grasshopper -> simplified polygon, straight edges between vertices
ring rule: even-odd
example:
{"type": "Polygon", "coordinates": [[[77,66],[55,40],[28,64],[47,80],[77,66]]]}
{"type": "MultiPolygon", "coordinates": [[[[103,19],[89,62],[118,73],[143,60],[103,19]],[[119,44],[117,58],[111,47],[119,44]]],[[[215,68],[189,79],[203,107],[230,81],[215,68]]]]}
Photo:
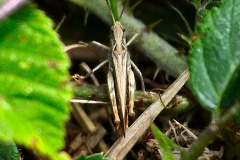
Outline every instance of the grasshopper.
{"type": "MultiPolygon", "coordinates": [[[[121,21],[116,21],[110,8],[110,3],[106,0],[108,6],[113,20],[114,24],[111,28],[111,47],[109,48],[109,52],[108,59],[104,61],[96,67],[89,73],[85,76],[80,78],[85,78],[97,70],[105,64],[108,63],[109,71],[107,75],[107,79],[108,89],[115,119],[116,128],[120,132],[125,136],[126,131],[128,127],[128,115],[132,116],[135,114],[133,110],[134,104],[134,96],[136,85],[134,75],[132,68],[137,72],[141,80],[142,91],[145,92],[145,88],[142,75],[140,71],[131,59],[127,47],[136,36],[127,43],[126,42],[125,34],[125,30],[124,26],[119,22],[121,21]]],[[[121,14],[122,16],[123,10],[121,14]]]]}

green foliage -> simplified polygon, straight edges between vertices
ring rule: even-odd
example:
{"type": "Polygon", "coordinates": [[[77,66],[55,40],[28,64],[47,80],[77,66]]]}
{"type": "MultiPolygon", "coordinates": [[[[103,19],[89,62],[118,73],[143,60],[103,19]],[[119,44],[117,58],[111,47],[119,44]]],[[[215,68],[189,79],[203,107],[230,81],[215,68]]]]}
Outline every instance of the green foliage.
{"type": "MultiPolygon", "coordinates": [[[[117,5],[116,0],[110,0],[110,6],[115,19],[115,21],[119,21],[119,18],[117,5]]],[[[109,12],[111,12],[110,10],[109,12]]]]}
{"type": "Polygon", "coordinates": [[[198,10],[205,9],[205,8],[209,10],[213,7],[215,7],[219,6],[221,0],[189,0],[189,2],[191,2],[198,10]]]}
{"type": "Polygon", "coordinates": [[[7,0],[0,0],[0,5],[1,5],[7,0]]]}
{"type": "MultiPolygon", "coordinates": [[[[189,149],[187,154],[182,151],[181,154],[181,159],[196,159],[201,154],[202,150],[216,138],[229,124],[233,122],[234,117],[239,109],[238,103],[234,103],[239,101],[239,85],[240,77],[239,73],[240,69],[240,55],[239,42],[240,34],[239,30],[240,26],[240,19],[239,21],[240,13],[240,1],[236,0],[223,0],[219,8],[214,8],[207,12],[203,18],[204,22],[197,27],[196,34],[198,35],[198,39],[193,44],[189,56],[190,80],[190,84],[195,95],[202,105],[213,112],[215,123],[210,125],[206,130],[204,130],[197,140],[192,145],[189,149]],[[222,114],[224,109],[229,109],[223,116],[222,114]],[[218,129],[214,130],[214,126],[218,129]]],[[[160,147],[165,158],[162,159],[176,159],[171,152],[171,148],[173,143],[168,139],[159,131],[156,128],[152,127],[158,140],[160,147]]]]}
{"type": "Polygon", "coordinates": [[[234,120],[237,114],[239,120],[240,120],[239,113],[239,92],[240,90],[239,85],[240,77],[239,73],[240,69],[240,51],[239,47],[240,31],[239,33],[240,23],[239,19],[240,15],[240,1],[236,0],[223,0],[219,8],[214,8],[207,12],[203,17],[203,23],[199,25],[196,31],[199,37],[192,46],[189,57],[189,66],[191,74],[190,80],[190,84],[194,93],[202,106],[212,111],[213,115],[213,123],[207,129],[202,132],[197,141],[194,142],[189,150],[187,159],[196,159],[201,153],[204,147],[211,143],[217,136],[221,132],[225,129],[223,136],[226,144],[230,143],[231,149],[229,149],[227,144],[225,156],[233,157],[238,154],[236,147],[232,148],[238,140],[229,140],[232,138],[226,136],[230,131],[226,129],[229,124],[234,124],[234,120]],[[215,125],[217,126],[216,132],[210,127],[215,125]],[[228,152],[233,149],[233,151],[228,152]]]}
{"type": "Polygon", "coordinates": [[[4,143],[0,141],[0,159],[3,160],[5,159],[10,160],[19,160],[19,152],[17,148],[17,147],[14,142],[12,142],[4,143]]]}
{"type": "Polygon", "coordinates": [[[82,155],[76,158],[75,160],[111,160],[113,159],[105,158],[103,157],[103,153],[96,153],[98,154],[93,154],[89,156],[82,155]]]}
{"type": "Polygon", "coordinates": [[[239,19],[240,15],[240,0],[223,0],[222,5],[217,9],[212,9],[204,18],[204,23],[199,25],[196,32],[199,37],[192,47],[189,57],[189,62],[191,75],[190,82],[192,89],[196,96],[203,106],[207,108],[212,110],[217,116],[223,108],[227,108],[239,99],[239,83],[240,77],[239,73],[240,69],[240,51],[239,47],[240,31],[239,33],[240,21],[239,19]]]}
{"type": "Polygon", "coordinates": [[[176,158],[174,154],[172,151],[172,149],[176,149],[180,151],[182,152],[180,153],[183,153],[183,149],[176,144],[172,141],[165,135],[153,124],[152,123],[151,127],[159,144],[162,156],[162,159],[173,160],[177,160],[177,156],[176,158]]]}
{"type": "Polygon", "coordinates": [[[53,159],[61,159],[56,155],[57,151],[64,147],[64,124],[69,114],[69,101],[71,97],[71,90],[64,84],[69,77],[68,68],[70,64],[68,57],[63,51],[63,45],[59,40],[58,36],[52,28],[53,24],[43,13],[35,8],[31,3],[23,7],[0,23],[0,84],[0,139],[6,141],[13,140],[18,143],[35,149],[49,156],[53,159]]]}

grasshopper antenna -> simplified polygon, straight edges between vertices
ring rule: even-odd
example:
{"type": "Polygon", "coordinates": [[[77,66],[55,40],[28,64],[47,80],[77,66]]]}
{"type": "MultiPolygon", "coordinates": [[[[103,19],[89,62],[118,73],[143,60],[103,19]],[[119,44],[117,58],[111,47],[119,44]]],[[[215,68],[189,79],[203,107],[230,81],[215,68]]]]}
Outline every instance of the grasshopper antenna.
{"type": "Polygon", "coordinates": [[[111,14],[112,18],[112,19],[114,23],[114,25],[116,21],[114,17],[113,13],[111,9],[110,4],[108,0],[106,0],[107,4],[111,14]]]}
{"type": "Polygon", "coordinates": [[[127,0],[121,12],[119,20],[119,22],[121,18],[124,10],[129,2],[129,0],[127,0]]]}
{"type": "MultiPolygon", "coordinates": [[[[109,9],[114,23],[116,22],[116,21],[114,17],[113,13],[110,7],[110,4],[108,0],[106,0],[107,4],[109,9]]],[[[121,12],[119,20],[119,22],[123,14],[124,10],[126,7],[129,1],[130,0],[127,0],[121,12]]]]}

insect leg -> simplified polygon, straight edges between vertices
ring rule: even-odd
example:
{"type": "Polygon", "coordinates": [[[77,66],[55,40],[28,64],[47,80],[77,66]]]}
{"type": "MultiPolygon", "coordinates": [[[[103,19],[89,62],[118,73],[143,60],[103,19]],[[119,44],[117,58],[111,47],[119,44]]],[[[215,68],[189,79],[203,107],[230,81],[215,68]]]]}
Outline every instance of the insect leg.
{"type": "Polygon", "coordinates": [[[142,91],[145,92],[145,88],[144,81],[142,75],[142,74],[138,68],[131,59],[131,64],[133,68],[137,73],[139,77],[140,78],[142,91]]]}
{"type": "Polygon", "coordinates": [[[136,32],[130,39],[127,43],[126,46],[130,45],[132,42],[138,35],[136,32]]]}
{"type": "Polygon", "coordinates": [[[94,52],[97,52],[97,54],[102,55],[106,55],[106,53],[109,53],[109,47],[106,46],[96,41],[91,41],[93,42],[88,43],[88,47],[94,52]]]}
{"type": "Polygon", "coordinates": [[[109,93],[110,97],[110,99],[112,106],[115,119],[115,122],[117,126],[117,130],[118,129],[120,124],[120,120],[117,107],[116,97],[114,85],[114,80],[111,72],[108,72],[107,78],[108,88],[109,93]]]}
{"type": "Polygon", "coordinates": [[[128,85],[129,99],[128,97],[129,103],[129,115],[131,116],[135,115],[135,114],[133,110],[134,104],[134,94],[136,87],[136,85],[133,71],[129,68],[128,69],[128,85]]]}
{"type": "Polygon", "coordinates": [[[106,61],[101,62],[99,65],[92,69],[93,70],[86,75],[85,76],[81,76],[81,79],[86,79],[87,78],[92,74],[99,69],[104,65],[109,62],[107,61],[109,60],[104,60],[106,61]]]}

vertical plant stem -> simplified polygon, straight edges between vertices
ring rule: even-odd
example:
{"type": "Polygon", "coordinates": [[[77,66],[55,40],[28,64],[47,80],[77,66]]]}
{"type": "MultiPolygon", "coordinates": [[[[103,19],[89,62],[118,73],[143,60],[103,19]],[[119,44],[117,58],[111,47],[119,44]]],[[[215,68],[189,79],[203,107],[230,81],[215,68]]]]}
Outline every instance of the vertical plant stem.
{"type": "Polygon", "coordinates": [[[197,159],[202,152],[205,147],[210,144],[223,129],[231,122],[235,119],[235,116],[238,111],[239,111],[238,109],[239,105],[238,104],[234,104],[229,111],[224,115],[215,123],[210,124],[202,133],[197,140],[193,143],[188,152],[188,153],[185,158],[193,160],[193,159],[197,159]]]}

